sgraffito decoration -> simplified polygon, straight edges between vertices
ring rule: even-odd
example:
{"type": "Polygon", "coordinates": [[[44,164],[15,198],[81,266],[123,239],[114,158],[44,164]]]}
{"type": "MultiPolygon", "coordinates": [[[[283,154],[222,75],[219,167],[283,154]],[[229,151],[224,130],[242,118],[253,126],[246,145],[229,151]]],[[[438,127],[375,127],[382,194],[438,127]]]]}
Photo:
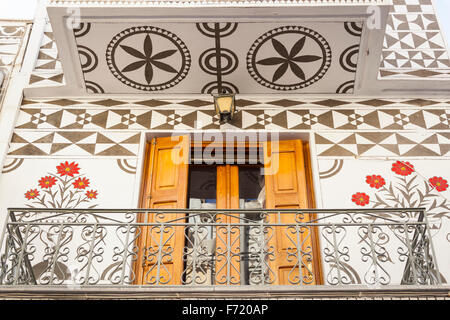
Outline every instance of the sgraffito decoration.
{"type": "Polygon", "coordinates": [[[325,38],[315,31],[301,26],[283,26],[269,31],[261,36],[254,42],[247,55],[248,71],[253,78],[260,84],[269,88],[277,90],[296,90],[309,86],[322,78],[330,67],[332,58],[331,49],[325,38]],[[294,76],[283,78],[289,72],[294,76]]]}
{"type": "Polygon", "coordinates": [[[106,53],[106,60],[111,73],[124,84],[140,90],[149,91],[165,90],[177,84],[186,77],[190,68],[191,60],[190,53],[183,41],[174,34],[164,29],[150,26],[140,26],[126,29],[115,36],[109,44],[106,53]],[[155,48],[155,41],[157,41],[161,49],[155,48]]]}
{"type": "Polygon", "coordinates": [[[78,53],[80,57],[80,60],[83,73],[87,73],[90,72],[96,68],[98,64],[98,58],[94,51],[87,47],[79,45],[78,48],[78,53]]]}
{"type": "MultiPolygon", "coordinates": [[[[449,186],[447,180],[442,176],[423,177],[416,169],[412,163],[405,161],[397,161],[392,163],[391,170],[394,174],[394,178],[390,180],[385,176],[375,173],[366,176],[365,181],[374,191],[373,195],[362,191],[354,193],[350,198],[355,205],[363,207],[370,206],[375,209],[380,208],[424,208],[425,216],[423,221],[427,227],[430,237],[434,237],[443,229],[443,218],[450,219],[450,202],[440,193],[447,190],[449,186]]],[[[414,228],[406,229],[405,225],[413,221],[420,221],[419,212],[408,212],[407,210],[400,213],[382,212],[374,216],[365,217],[366,221],[371,221],[372,225],[371,229],[365,229],[358,232],[362,244],[375,246],[376,258],[371,260],[371,265],[364,277],[373,277],[374,270],[385,282],[389,282],[391,278],[389,270],[395,263],[396,259],[405,262],[407,257],[406,251],[400,247],[395,250],[386,250],[387,245],[395,246],[395,243],[404,244],[414,238],[411,248],[417,259],[423,256],[422,248],[429,248],[429,240],[420,237],[428,237],[426,229],[418,232],[414,228]],[[402,219],[403,226],[384,228],[377,227],[378,221],[402,219]]],[[[438,269],[428,268],[434,264],[416,265],[414,271],[408,269],[408,261],[401,281],[410,281],[413,272],[417,272],[420,277],[427,272],[436,275],[438,269]]],[[[365,262],[370,260],[365,249],[361,251],[365,262]]],[[[442,281],[446,281],[444,275],[440,273],[442,281]]]]}
{"type": "Polygon", "coordinates": [[[16,158],[12,159],[8,159],[9,162],[5,163],[4,167],[3,165],[3,171],[0,173],[8,173],[13,171],[20,167],[23,163],[25,159],[23,158],[16,158]]]}
{"type": "MultiPolygon", "coordinates": [[[[73,251],[77,253],[76,260],[85,264],[76,270],[72,270],[73,264],[68,265],[67,261],[71,251],[70,247],[73,243],[77,228],[73,226],[67,227],[45,225],[31,228],[29,234],[30,241],[39,238],[45,247],[42,260],[31,267],[39,282],[46,284],[58,284],[69,279],[80,278],[83,283],[86,279],[78,275],[87,268],[86,256],[91,250],[95,259],[103,249],[98,249],[98,242],[94,248],[90,248],[91,239],[97,237],[102,240],[105,236],[105,228],[97,228],[93,232],[92,227],[83,228],[81,238],[82,243],[73,251]],[[53,249],[61,247],[61,252],[55,256],[53,249]]],[[[38,187],[29,189],[24,195],[27,200],[26,206],[32,208],[74,209],[86,204],[88,209],[96,208],[97,204],[91,203],[98,197],[98,191],[93,189],[90,180],[81,173],[78,163],[65,161],[56,166],[56,173],[48,172],[37,181],[38,187]]],[[[18,217],[19,222],[23,219],[31,218],[47,223],[51,221],[55,222],[47,212],[26,212],[18,217]]],[[[69,213],[70,219],[74,221],[85,221],[83,214],[69,213]]]]}
{"type": "Polygon", "coordinates": [[[303,25],[264,21],[244,20],[240,22],[212,21],[154,21],[151,25],[131,24],[125,21],[113,24],[108,24],[84,20],[79,28],[74,30],[79,59],[77,63],[83,74],[85,88],[88,93],[127,93],[152,92],[176,94],[197,93],[205,94],[220,92],[255,94],[275,93],[284,94],[300,92],[353,94],[357,67],[362,27],[361,22],[308,22],[303,25]]]}
{"type": "Polygon", "coordinates": [[[445,38],[443,33],[440,28],[438,18],[432,4],[431,0],[396,0],[391,7],[386,27],[386,31],[382,53],[382,59],[380,69],[380,77],[387,79],[418,79],[422,78],[435,79],[450,79],[450,63],[449,54],[446,49],[445,38]]]}
{"type": "Polygon", "coordinates": [[[92,188],[90,179],[85,177],[80,172],[81,169],[77,163],[65,161],[56,166],[56,174],[49,172],[38,180],[38,187],[29,189],[24,195],[28,201],[27,206],[33,208],[77,208],[83,204],[90,204],[89,208],[94,208],[98,204],[92,204],[93,199],[97,199],[98,191],[92,188]]]}
{"type": "Polygon", "coordinates": [[[197,23],[196,25],[199,32],[206,37],[214,40],[214,47],[211,47],[202,52],[198,61],[200,69],[204,72],[209,75],[215,76],[215,80],[205,84],[200,93],[226,92],[231,93],[239,93],[238,88],[232,83],[224,80],[224,77],[234,72],[237,68],[239,64],[239,59],[235,52],[227,48],[224,48],[220,41],[236,32],[238,25],[237,23],[228,23],[224,24],[216,23],[197,23]]]}
{"type": "Polygon", "coordinates": [[[334,162],[330,168],[324,171],[320,171],[319,174],[320,179],[325,179],[330,178],[334,176],[339,173],[342,169],[344,164],[344,160],[342,159],[335,159],[334,162]]]}
{"type": "Polygon", "coordinates": [[[391,171],[395,173],[395,180],[389,181],[381,175],[375,174],[367,175],[365,181],[375,192],[372,196],[362,191],[354,193],[351,197],[351,201],[358,206],[366,207],[372,204],[372,208],[426,208],[427,217],[432,231],[435,235],[441,228],[443,218],[450,219],[450,202],[440,193],[447,190],[449,186],[448,181],[445,177],[436,176],[425,178],[419,173],[415,169],[412,163],[405,161],[397,161],[392,164],[391,171]]]}

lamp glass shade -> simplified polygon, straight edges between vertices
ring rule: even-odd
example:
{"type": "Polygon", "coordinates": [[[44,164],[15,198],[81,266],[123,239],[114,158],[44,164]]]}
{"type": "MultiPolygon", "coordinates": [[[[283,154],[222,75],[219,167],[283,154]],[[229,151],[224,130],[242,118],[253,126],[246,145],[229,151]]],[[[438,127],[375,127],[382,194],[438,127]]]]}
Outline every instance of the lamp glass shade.
{"type": "Polygon", "coordinates": [[[234,112],[235,112],[235,95],[233,94],[228,94],[224,93],[224,94],[213,95],[214,99],[214,104],[216,112],[219,116],[221,122],[227,122],[232,120],[234,112]]]}
{"type": "Polygon", "coordinates": [[[220,114],[226,113],[231,114],[234,112],[234,97],[232,96],[217,96],[219,97],[215,97],[215,105],[216,111],[220,114]]]}

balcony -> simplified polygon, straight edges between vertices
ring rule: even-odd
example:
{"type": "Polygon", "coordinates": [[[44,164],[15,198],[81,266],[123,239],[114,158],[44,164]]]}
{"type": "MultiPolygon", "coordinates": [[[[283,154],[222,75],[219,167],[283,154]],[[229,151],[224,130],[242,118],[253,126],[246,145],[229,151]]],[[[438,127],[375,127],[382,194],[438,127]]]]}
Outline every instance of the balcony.
{"type": "Polygon", "coordinates": [[[8,286],[77,288],[102,287],[115,288],[146,287],[161,288],[168,284],[180,287],[235,287],[260,288],[327,287],[337,287],[361,285],[377,287],[402,286],[437,286],[442,285],[424,209],[305,210],[142,210],[130,209],[118,210],[96,209],[10,209],[2,235],[0,282],[3,288],[8,286]],[[234,223],[221,223],[221,217],[231,215],[234,223]],[[280,260],[290,268],[280,273],[280,260]],[[318,250],[314,250],[314,240],[317,236],[320,243],[318,250]],[[183,218],[170,219],[181,212],[183,218]],[[315,219],[304,222],[307,214],[315,219]],[[290,216],[292,223],[284,223],[290,216]],[[284,248],[277,247],[284,242],[284,248]]]}

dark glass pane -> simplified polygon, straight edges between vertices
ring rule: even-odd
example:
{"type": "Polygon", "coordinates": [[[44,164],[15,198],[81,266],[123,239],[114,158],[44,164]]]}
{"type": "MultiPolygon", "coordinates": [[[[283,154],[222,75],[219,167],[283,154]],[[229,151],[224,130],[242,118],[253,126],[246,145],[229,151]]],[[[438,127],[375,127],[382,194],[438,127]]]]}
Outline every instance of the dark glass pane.
{"type": "Polygon", "coordinates": [[[197,202],[198,203],[202,203],[201,207],[211,207],[202,204],[214,204],[215,207],[216,199],[217,171],[215,166],[201,166],[203,165],[195,166],[191,165],[189,174],[188,195],[190,206],[195,206],[195,209],[199,209],[197,202]],[[193,205],[196,203],[197,205],[193,205]]]}
{"type": "Polygon", "coordinates": [[[261,167],[257,166],[240,166],[239,169],[239,196],[241,204],[240,205],[241,208],[261,208],[263,205],[263,196],[261,193],[264,187],[264,177],[261,173],[261,167]]]}

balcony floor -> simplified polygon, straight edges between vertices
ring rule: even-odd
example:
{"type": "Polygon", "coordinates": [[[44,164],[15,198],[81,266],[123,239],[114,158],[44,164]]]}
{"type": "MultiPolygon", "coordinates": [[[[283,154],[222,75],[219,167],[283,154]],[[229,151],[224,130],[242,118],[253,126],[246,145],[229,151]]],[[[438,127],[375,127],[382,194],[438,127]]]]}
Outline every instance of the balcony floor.
{"type": "Polygon", "coordinates": [[[450,285],[432,286],[396,286],[382,287],[358,285],[352,286],[316,286],[232,286],[162,286],[158,287],[140,286],[97,286],[81,287],[41,286],[0,286],[0,299],[80,299],[84,300],[95,299],[165,299],[172,300],[195,299],[228,299],[232,300],[243,299],[257,300],[261,299],[268,300],[288,299],[309,300],[335,299],[380,300],[450,300],[450,285]]]}

